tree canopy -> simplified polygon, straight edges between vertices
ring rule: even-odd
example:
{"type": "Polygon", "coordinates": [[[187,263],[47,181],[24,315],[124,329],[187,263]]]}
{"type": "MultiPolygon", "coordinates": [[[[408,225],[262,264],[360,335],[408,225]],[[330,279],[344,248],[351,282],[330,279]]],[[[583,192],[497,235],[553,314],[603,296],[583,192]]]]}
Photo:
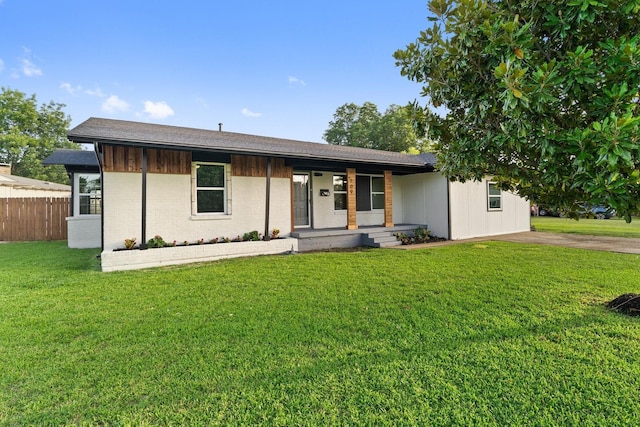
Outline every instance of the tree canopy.
{"type": "Polygon", "coordinates": [[[394,54],[402,75],[423,84],[422,96],[426,97],[426,106],[422,108],[424,128],[437,140],[439,167],[451,180],[476,180],[489,175],[508,188],[535,202],[556,207],[573,215],[584,204],[611,206],[628,221],[640,211],[640,146],[638,137],[640,105],[640,0],[430,0],[428,4],[432,23],[414,42],[394,54]],[[430,107],[443,108],[443,115],[434,114],[430,107]]]}
{"type": "Polygon", "coordinates": [[[400,152],[421,149],[423,144],[422,139],[417,138],[412,126],[411,115],[413,109],[408,106],[391,105],[382,115],[378,110],[378,106],[370,102],[365,102],[362,106],[352,103],[344,104],[337,109],[323,137],[329,144],[350,146],[400,152]]]}
{"type": "Polygon", "coordinates": [[[42,180],[63,183],[68,183],[68,178],[63,166],[43,166],[41,161],[58,148],[80,149],[77,145],[69,141],[66,136],[71,119],[61,110],[65,105],[52,102],[38,106],[35,95],[28,96],[19,91],[3,87],[0,96],[0,163],[10,163],[12,167],[12,174],[42,180]]]}

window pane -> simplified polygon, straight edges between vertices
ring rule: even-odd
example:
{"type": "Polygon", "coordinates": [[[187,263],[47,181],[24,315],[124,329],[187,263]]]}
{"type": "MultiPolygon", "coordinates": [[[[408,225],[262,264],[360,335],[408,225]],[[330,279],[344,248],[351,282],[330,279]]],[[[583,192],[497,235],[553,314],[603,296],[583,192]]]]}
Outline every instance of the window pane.
{"type": "Polygon", "coordinates": [[[334,209],[337,210],[346,210],[347,208],[347,198],[346,194],[342,193],[334,193],[334,209]]]}
{"type": "Polygon", "coordinates": [[[373,194],[372,197],[373,209],[384,209],[384,203],[385,199],[384,194],[373,194]]]}
{"type": "Polygon", "coordinates": [[[497,186],[497,185],[493,183],[489,183],[489,195],[495,196],[499,196],[501,191],[497,186]]]}
{"type": "Polygon", "coordinates": [[[79,193],[90,193],[97,190],[100,190],[101,186],[100,185],[100,174],[87,174],[85,175],[79,175],[79,193]]]}
{"type": "Polygon", "coordinates": [[[345,175],[334,175],[333,177],[333,181],[334,191],[347,191],[347,180],[345,175]]]}
{"type": "Polygon", "coordinates": [[[79,198],[79,213],[82,214],[90,214],[90,197],[87,195],[80,195],[79,198]]]}
{"type": "Polygon", "coordinates": [[[490,197],[489,200],[489,205],[490,209],[500,209],[501,207],[501,198],[499,197],[490,197]]]}
{"type": "Polygon", "coordinates": [[[372,180],[372,192],[378,192],[383,193],[384,191],[384,178],[382,177],[372,177],[371,182],[372,180]]]}
{"type": "Polygon", "coordinates": [[[224,187],[224,165],[207,165],[201,164],[197,166],[197,187],[224,187]]]}
{"type": "Polygon", "coordinates": [[[223,213],[224,211],[224,190],[197,190],[197,213],[210,213],[214,212],[223,213]]]}

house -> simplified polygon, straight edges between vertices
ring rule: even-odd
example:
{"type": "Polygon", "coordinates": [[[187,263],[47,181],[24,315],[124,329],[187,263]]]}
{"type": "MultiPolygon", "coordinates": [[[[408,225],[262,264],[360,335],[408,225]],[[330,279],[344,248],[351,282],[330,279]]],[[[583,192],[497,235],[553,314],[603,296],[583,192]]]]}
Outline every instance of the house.
{"type": "MultiPolygon", "coordinates": [[[[207,249],[190,246],[146,251],[120,251],[126,239],[135,238],[143,249],[150,238],[159,234],[166,242],[193,242],[221,237],[231,238],[256,229],[266,237],[276,227],[284,239],[254,243],[261,245],[254,253],[271,253],[290,249],[301,251],[334,247],[357,246],[366,243],[378,246],[398,231],[427,225],[433,235],[455,239],[528,231],[530,227],[529,203],[515,194],[501,191],[493,182],[451,183],[436,170],[433,154],[414,155],[233,133],[220,130],[208,130],[96,118],[90,118],[69,132],[70,141],[94,146],[98,166],[85,164],[74,173],[74,213],[69,219],[69,245],[75,247],[72,237],[72,223],[88,211],[101,221],[102,268],[106,271],[196,261],[237,255],[227,251],[245,245],[207,245],[207,249]],[[97,172],[88,193],[78,177],[97,172]],[[207,254],[215,246],[222,256],[207,254]]],[[[71,172],[74,159],[58,159],[71,172]]]]}
{"type": "Polygon", "coordinates": [[[27,241],[50,240],[63,240],[67,238],[67,224],[65,220],[69,209],[69,203],[71,192],[71,186],[13,175],[10,164],[0,163],[0,241],[27,241]]]}
{"type": "Polygon", "coordinates": [[[67,219],[67,239],[69,248],[94,248],[102,246],[101,189],[100,170],[95,151],[84,150],[58,149],[42,162],[46,165],[63,164],[70,178],[72,196],[71,200],[70,215],[67,219]]]}
{"type": "Polygon", "coordinates": [[[17,176],[11,174],[11,165],[0,162],[0,198],[23,198],[70,197],[71,193],[71,186],[17,176]]]}

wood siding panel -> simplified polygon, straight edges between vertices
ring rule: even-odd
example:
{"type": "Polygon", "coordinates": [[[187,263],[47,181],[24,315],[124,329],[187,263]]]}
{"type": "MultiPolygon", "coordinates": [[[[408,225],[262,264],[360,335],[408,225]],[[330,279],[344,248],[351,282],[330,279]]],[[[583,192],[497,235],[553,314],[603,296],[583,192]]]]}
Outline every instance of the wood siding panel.
{"type": "MultiPolygon", "coordinates": [[[[267,157],[236,155],[232,155],[231,166],[232,176],[257,177],[266,177],[267,161],[267,157]]],[[[271,178],[293,178],[293,168],[285,165],[284,159],[276,158],[272,158],[271,171],[271,178]]]]}
{"type": "Polygon", "coordinates": [[[0,198],[0,241],[29,241],[62,240],[67,239],[67,223],[66,218],[70,212],[70,198],[0,198]]]}
{"type": "MultiPolygon", "coordinates": [[[[149,173],[166,174],[191,174],[191,153],[186,151],[147,149],[147,169],[149,173]]],[[[103,150],[103,170],[106,172],[141,172],[142,168],[142,149],[133,147],[104,145],[103,150]]]]}

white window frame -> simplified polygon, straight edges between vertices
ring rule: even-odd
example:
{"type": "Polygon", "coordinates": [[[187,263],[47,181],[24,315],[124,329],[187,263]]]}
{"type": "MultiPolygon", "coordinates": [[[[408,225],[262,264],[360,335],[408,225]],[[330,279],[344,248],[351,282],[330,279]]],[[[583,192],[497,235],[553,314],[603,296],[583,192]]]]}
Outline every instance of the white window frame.
{"type": "Polygon", "coordinates": [[[335,190],[334,181],[334,180],[336,176],[340,176],[344,177],[345,183],[346,186],[347,184],[347,175],[343,173],[334,173],[332,176],[332,188],[334,196],[334,202],[333,205],[334,211],[339,212],[346,211],[347,209],[346,194],[347,196],[347,189],[343,190],[335,190]],[[335,198],[337,194],[344,194],[345,196],[345,205],[344,209],[336,209],[335,198]]]}
{"type": "Polygon", "coordinates": [[[492,181],[487,181],[487,211],[502,211],[503,206],[502,190],[498,187],[496,182],[492,181]],[[492,201],[498,200],[498,207],[492,207],[492,201]],[[492,187],[498,190],[498,194],[491,194],[492,187]]]}
{"type": "Polygon", "coordinates": [[[100,189],[94,192],[84,193],[80,193],[80,178],[84,176],[91,177],[96,177],[101,180],[100,173],[86,172],[87,173],[78,172],[74,174],[74,216],[80,216],[84,217],[91,216],[97,216],[101,215],[102,209],[102,198],[101,193],[102,181],[100,184],[100,189]],[[80,201],[82,196],[88,196],[90,200],[90,206],[96,206],[95,212],[91,213],[81,213],[81,205],[80,201]]]}
{"type": "Polygon", "coordinates": [[[378,175],[371,175],[370,178],[370,189],[371,207],[371,211],[379,211],[384,210],[384,176],[378,175]],[[373,199],[374,194],[377,195],[382,195],[383,197],[383,206],[380,208],[374,208],[374,204],[373,199]],[[382,191],[374,191],[373,180],[373,178],[381,178],[382,180],[382,191]]]}
{"type": "Polygon", "coordinates": [[[227,198],[228,190],[228,165],[224,163],[210,162],[192,162],[192,215],[197,216],[213,216],[228,215],[228,202],[227,198]],[[223,187],[198,187],[197,182],[197,170],[201,165],[210,166],[219,166],[223,167],[223,187]],[[198,204],[197,195],[199,190],[210,191],[223,191],[223,212],[198,212],[198,204]]]}

